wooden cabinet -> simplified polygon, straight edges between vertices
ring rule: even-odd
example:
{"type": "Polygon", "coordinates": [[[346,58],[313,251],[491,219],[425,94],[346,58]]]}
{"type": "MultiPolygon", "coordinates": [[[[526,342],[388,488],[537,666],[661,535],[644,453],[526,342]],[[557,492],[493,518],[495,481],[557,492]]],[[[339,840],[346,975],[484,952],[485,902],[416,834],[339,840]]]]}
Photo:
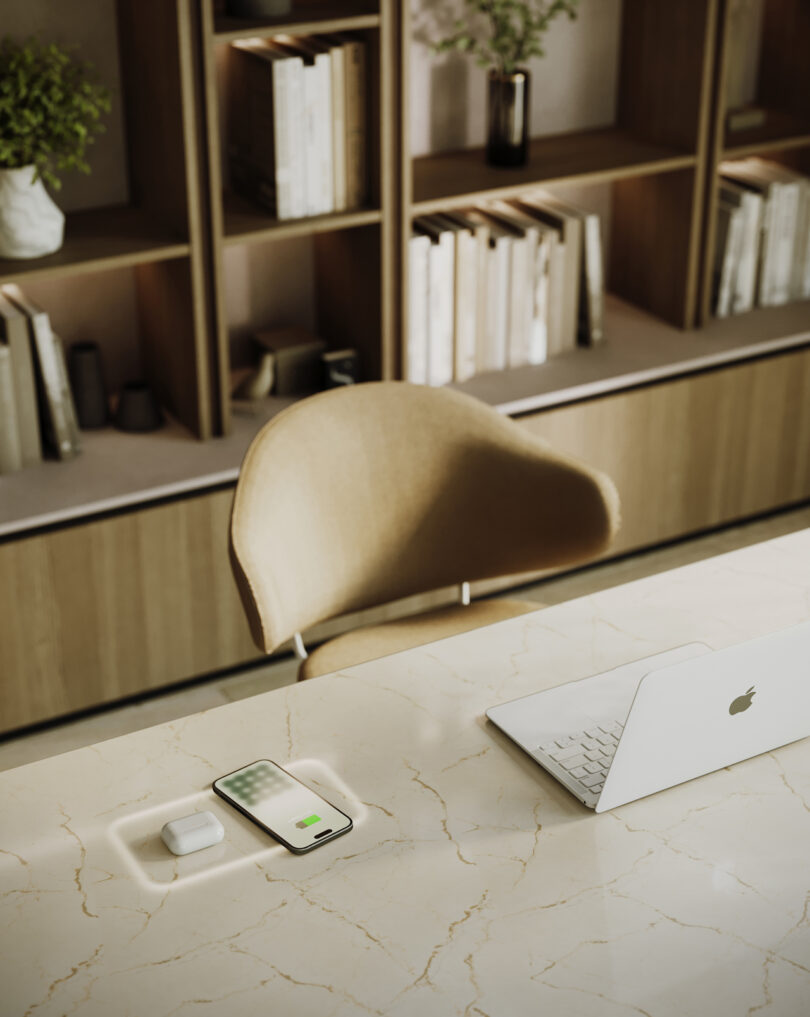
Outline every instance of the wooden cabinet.
{"type": "Polygon", "coordinates": [[[732,5],[724,0],[616,0],[616,72],[597,87],[612,94],[610,122],[535,137],[528,167],[508,171],[487,166],[481,149],[412,153],[409,119],[414,83],[411,5],[390,0],[346,0],[314,5],[301,0],[287,16],[253,23],[226,18],[216,0],[117,0],[114,6],[120,50],[129,200],[122,206],[71,213],[62,251],[34,262],[0,262],[0,283],[16,281],[55,314],[79,292],[92,302],[124,273],[135,297],[122,311],[137,359],[172,416],[168,427],[153,435],[85,434],[83,455],[72,463],[47,462],[0,480],[0,730],[10,729],[234,665],[256,657],[231,579],[226,540],[228,507],[241,459],[255,431],[290,400],[270,399],[256,417],[233,412],[230,373],[243,360],[246,334],[268,324],[298,324],[317,330],[331,347],[357,346],[364,380],[399,378],[408,324],[407,242],[413,217],[542,186],[593,185],[607,192],[610,214],[604,344],[554,358],[546,364],[476,377],[460,386],[548,440],[612,474],[622,496],[624,521],[615,554],[810,498],[810,304],[806,302],[715,322],[708,314],[719,162],[756,153],[810,171],[810,90],[805,56],[810,29],[804,0],[764,0],[756,102],[769,110],[765,125],[742,135],[726,130],[725,74],[734,41],[732,5]],[[314,218],[280,221],[230,190],[226,155],[229,46],[247,37],[346,31],[359,35],[368,47],[368,196],[363,208],[314,218]],[[282,302],[291,279],[299,303],[282,302]],[[47,283],[65,283],[48,304],[47,283]]]}

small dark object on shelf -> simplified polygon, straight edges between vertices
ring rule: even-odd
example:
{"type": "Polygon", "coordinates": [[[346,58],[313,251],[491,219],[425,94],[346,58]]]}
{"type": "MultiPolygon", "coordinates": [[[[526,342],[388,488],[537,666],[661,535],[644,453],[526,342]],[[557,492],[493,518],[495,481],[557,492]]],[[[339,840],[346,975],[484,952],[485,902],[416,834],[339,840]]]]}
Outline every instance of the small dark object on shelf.
{"type": "Polygon", "coordinates": [[[119,399],[114,421],[116,427],[122,431],[133,432],[150,432],[163,426],[164,418],[155,393],[146,381],[134,381],[126,384],[122,390],[119,399]]]}
{"type": "Polygon", "coordinates": [[[104,427],[109,421],[108,400],[100,348],[96,342],[76,342],[71,345],[68,355],[68,372],[79,424],[80,428],[86,430],[104,427]]]}
{"type": "Polygon", "coordinates": [[[491,165],[509,167],[524,166],[528,159],[528,139],[530,76],[528,70],[518,69],[511,73],[501,73],[494,69],[488,75],[488,127],[487,160],[491,165]]]}
{"type": "Polygon", "coordinates": [[[323,388],[328,389],[353,384],[359,380],[358,355],[356,349],[342,349],[324,353],[321,358],[323,366],[323,388]]]}

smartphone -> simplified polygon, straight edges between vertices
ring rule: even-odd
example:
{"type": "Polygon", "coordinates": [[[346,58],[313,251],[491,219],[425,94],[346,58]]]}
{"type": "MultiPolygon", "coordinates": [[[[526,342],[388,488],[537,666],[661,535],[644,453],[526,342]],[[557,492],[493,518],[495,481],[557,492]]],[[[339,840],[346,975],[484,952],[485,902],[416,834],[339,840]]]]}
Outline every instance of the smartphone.
{"type": "Polygon", "coordinates": [[[352,829],[352,819],[329,803],[274,762],[264,759],[252,763],[215,780],[212,785],[214,792],[267,832],[294,853],[304,853],[352,829]]]}

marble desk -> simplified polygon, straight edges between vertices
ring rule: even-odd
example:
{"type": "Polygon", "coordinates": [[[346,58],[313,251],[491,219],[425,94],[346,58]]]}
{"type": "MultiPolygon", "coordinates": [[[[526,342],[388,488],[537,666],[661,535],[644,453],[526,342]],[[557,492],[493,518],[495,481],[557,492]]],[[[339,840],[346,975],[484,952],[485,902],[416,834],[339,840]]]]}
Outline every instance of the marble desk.
{"type": "Polygon", "coordinates": [[[802,1017],[810,1012],[810,739],[598,816],[584,808],[483,719],[489,705],[696,639],[718,648],[810,618],[810,531],[792,535],[292,687],[0,774],[0,1011],[3,1017],[169,1015],[204,1017],[336,1017],[342,1015],[513,1017],[703,1017],[802,1017]],[[210,793],[211,779],[259,757],[274,758],[320,789],[356,818],[353,832],[302,857],[287,852],[210,793]],[[227,829],[224,843],[178,860],[168,854],[157,836],[165,820],[203,808],[215,810],[227,829]]]}

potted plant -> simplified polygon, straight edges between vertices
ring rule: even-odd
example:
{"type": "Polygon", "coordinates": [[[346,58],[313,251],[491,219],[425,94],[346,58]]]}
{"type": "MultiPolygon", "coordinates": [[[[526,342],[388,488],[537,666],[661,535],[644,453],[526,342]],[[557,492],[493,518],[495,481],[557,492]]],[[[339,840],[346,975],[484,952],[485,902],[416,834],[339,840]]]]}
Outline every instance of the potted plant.
{"type": "Polygon", "coordinates": [[[530,75],[525,65],[530,58],[544,55],[543,38],[551,23],[558,15],[565,14],[572,20],[576,17],[578,0],[463,0],[469,18],[456,20],[452,34],[435,44],[438,53],[454,50],[474,56],[480,66],[488,68],[488,129],[487,160],[494,165],[513,166],[525,164],[528,156],[528,138],[530,75]]]}
{"type": "Polygon", "coordinates": [[[73,169],[89,173],[85,153],[95,134],[104,129],[99,117],[110,108],[109,91],[96,80],[92,64],[74,59],[68,51],[53,43],[46,44],[33,39],[19,43],[6,36],[0,42],[0,256],[15,258],[37,257],[57,250],[62,244],[64,217],[46,191],[43,181],[55,190],[61,187],[57,172],[73,169]]]}

